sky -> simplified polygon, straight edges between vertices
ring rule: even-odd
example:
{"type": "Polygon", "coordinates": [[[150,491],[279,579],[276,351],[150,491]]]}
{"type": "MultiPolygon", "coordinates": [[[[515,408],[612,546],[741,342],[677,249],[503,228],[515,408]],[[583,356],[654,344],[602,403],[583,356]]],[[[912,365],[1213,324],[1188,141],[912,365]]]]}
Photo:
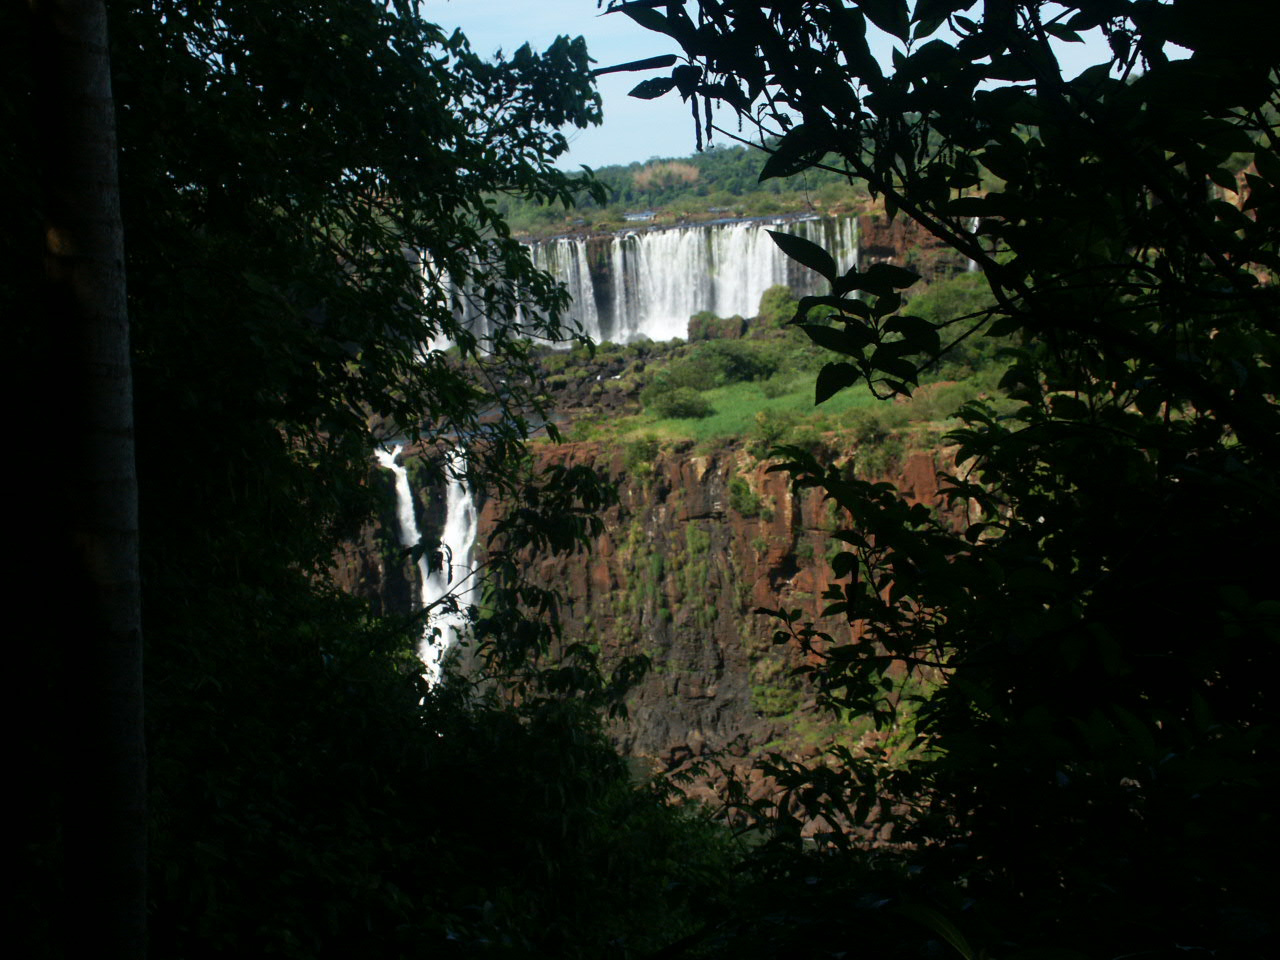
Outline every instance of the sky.
{"type": "MultiPolygon", "coordinates": [[[[680,51],[674,41],[644,29],[622,14],[600,15],[595,0],[422,0],[421,7],[426,18],[448,29],[460,27],[477,54],[488,56],[499,48],[510,53],[527,41],[537,49],[545,49],[558,35],[585,36],[591,57],[604,66],[680,51]]],[[[569,153],[558,162],[563,169],[574,169],[584,164],[593,168],[654,158],[687,156],[695,151],[695,133],[688,106],[673,92],[650,102],[629,97],[628,92],[643,79],[667,74],[667,70],[603,75],[598,80],[604,111],[604,125],[584,131],[565,130],[571,144],[569,153]]],[[[1099,37],[1087,44],[1053,44],[1068,77],[1105,54],[1105,42],[1099,37]]],[[[879,45],[872,38],[873,53],[887,61],[889,42],[879,45]]]]}
{"type": "MultiPolygon", "coordinates": [[[[510,53],[527,41],[536,49],[545,49],[558,35],[585,36],[590,55],[603,66],[680,51],[673,41],[645,30],[621,14],[599,16],[595,0],[427,0],[421,5],[426,18],[446,28],[460,27],[477,54],[488,56],[500,48],[510,53]]],[[[598,81],[604,109],[605,125],[584,131],[566,130],[572,147],[559,166],[576,169],[582,163],[592,167],[687,155],[695,151],[694,129],[688,106],[673,92],[657,100],[645,101],[629,97],[628,93],[639,81],[668,71],[604,75],[598,81]]]]}

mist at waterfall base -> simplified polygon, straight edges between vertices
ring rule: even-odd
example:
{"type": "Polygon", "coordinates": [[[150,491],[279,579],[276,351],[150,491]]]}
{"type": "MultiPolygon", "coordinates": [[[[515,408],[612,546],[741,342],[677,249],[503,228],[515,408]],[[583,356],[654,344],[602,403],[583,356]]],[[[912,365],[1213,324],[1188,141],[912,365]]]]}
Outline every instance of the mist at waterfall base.
{"type": "MultiPolygon", "coordinates": [[[[419,591],[419,609],[427,611],[419,653],[424,666],[424,676],[429,686],[435,686],[441,679],[445,654],[458,640],[467,622],[466,609],[478,600],[475,572],[474,548],[478,529],[478,518],[474,500],[465,479],[465,454],[455,449],[446,459],[445,522],[440,535],[440,568],[432,571],[426,551],[420,551],[417,560],[419,591]]],[[[381,448],[375,450],[375,460],[394,474],[399,538],[402,546],[411,549],[421,544],[422,536],[417,524],[415,504],[406,468],[397,461],[404,448],[398,444],[391,451],[381,448]]]]}

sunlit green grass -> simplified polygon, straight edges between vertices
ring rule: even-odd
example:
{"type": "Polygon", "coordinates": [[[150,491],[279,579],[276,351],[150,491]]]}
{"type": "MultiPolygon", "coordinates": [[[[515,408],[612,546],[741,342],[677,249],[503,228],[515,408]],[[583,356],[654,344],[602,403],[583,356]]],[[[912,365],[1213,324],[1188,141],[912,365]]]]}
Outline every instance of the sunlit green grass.
{"type": "Polygon", "coordinates": [[[748,436],[755,427],[757,414],[764,410],[778,413],[791,412],[805,417],[816,414],[837,425],[843,414],[855,409],[870,407],[878,403],[864,384],[842,391],[818,407],[814,407],[814,376],[798,375],[787,379],[785,392],[771,398],[765,396],[763,384],[756,382],[741,382],[704,391],[702,395],[716,411],[710,416],[699,419],[660,419],[644,413],[618,421],[616,427],[619,437],[641,434],[652,434],[662,439],[689,439],[700,441],[748,436]]]}

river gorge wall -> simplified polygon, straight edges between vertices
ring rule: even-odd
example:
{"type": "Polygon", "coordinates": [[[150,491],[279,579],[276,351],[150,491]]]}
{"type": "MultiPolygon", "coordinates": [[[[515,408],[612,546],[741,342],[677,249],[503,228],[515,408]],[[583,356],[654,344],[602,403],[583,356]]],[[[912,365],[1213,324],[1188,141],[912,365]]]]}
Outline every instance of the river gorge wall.
{"type": "MultiPolygon", "coordinates": [[[[801,609],[805,619],[819,620],[830,578],[831,531],[848,523],[814,490],[793,491],[787,473],[769,470],[773,462],[758,459],[740,442],[703,452],[681,443],[648,459],[636,458],[634,448],[582,442],[540,450],[543,462],[587,466],[608,475],[617,485],[620,502],[605,516],[605,528],[588,553],[542,560],[533,574],[539,582],[560,585],[569,599],[565,609],[566,636],[598,644],[605,660],[630,653],[648,656],[652,669],[627,700],[628,718],[612,731],[623,753],[652,760],[659,769],[672,772],[704,756],[750,757],[769,749],[798,757],[810,755],[840,734],[815,708],[811,691],[792,671],[803,663],[797,646],[772,642],[778,622],[757,609],[801,609]]],[[[937,473],[950,450],[907,452],[882,478],[894,483],[907,499],[941,509],[937,473]]],[[[854,638],[852,625],[828,620],[823,626],[839,641],[854,638]]],[[[856,725],[841,732],[854,740],[871,731],[856,725]]]]}
{"type": "MultiPolygon", "coordinates": [[[[803,760],[834,740],[853,745],[874,734],[869,723],[835,723],[816,708],[812,691],[792,672],[804,662],[795,645],[772,643],[776,620],[756,612],[759,608],[801,609],[806,619],[818,619],[830,581],[831,532],[845,522],[815,490],[793,491],[788,476],[752,454],[746,443],[732,441],[707,450],[682,441],[656,451],[632,444],[590,441],[534,447],[537,466],[586,466],[615,483],[619,501],[604,514],[604,530],[589,549],[568,556],[532,557],[527,574],[534,583],[560,589],[565,642],[587,642],[607,664],[636,653],[648,657],[652,669],[626,699],[628,718],[613,723],[610,734],[622,752],[666,773],[718,759],[750,778],[749,760],[768,751],[803,760]]],[[[348,590],[368,597],[379,612],[408,614],[413,608],[416,571],[399,545],[394,505],[390,504],[380,520],[338,560],[339,582],[348,590]]],[[[905,452],[873,479],[890,481],[910,500],[943,510],[937,476],[954,451],[940,448],[905,452]]],[[[417,507],[427,539],[438,536],[444,522],[443,497],[416,490],[417,507]]],[[[491,499],[480,508],[479,557],[503,507],[491,499]]],[[[827,621],[823,627],[838,639],[852,639],[851,624],[827,621]]],[[[716,776],[699,777],[700,790],[712,790],[716,776]]]]}

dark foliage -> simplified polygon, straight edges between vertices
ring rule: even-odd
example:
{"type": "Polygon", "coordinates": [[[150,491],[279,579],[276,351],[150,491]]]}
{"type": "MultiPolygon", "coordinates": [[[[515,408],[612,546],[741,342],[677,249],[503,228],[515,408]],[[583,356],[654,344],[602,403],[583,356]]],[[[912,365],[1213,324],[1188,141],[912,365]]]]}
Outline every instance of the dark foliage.
{"type": "MultiPolygon", "coordinates": [[[[616,701],[628,674],[603,677],[581,650],[560,670],[540,661],[554,635],[554,598],[523,592],[506,551],[576,549],[602,501],[596,479],[566,470],[529,478],[522,445],[537,410],[527,362],[529,334],[557,339],[565,292],[532,264],[490,202],[495,191],[540,201],[569,197],[583,185],[551,166],[567,145],[558,128],[599,118],[583,41],[561,38],[541,55],[525,47],[495,64],[474,57],[460,33],[448,37],[402,2],[156,3],[109,3],[135,371],[152,814],[152,953],[157,956],[630,955],[659,948],[688,926],[721,856],[703,826],[633,780],[599,735],[597,708],[616,701]],[[497,547],[482,629],[494,672],[519,685],[520,707],[505,706],[465,684],[425,695],[413,650],[421,622],[381,621],[329,583],[334,550],[385,504],[371,449],[391,435],[421,443],[429,473],[440,474],[449,448],[466,444],[471,480],[520,504],[497,547]],[[488,321],[484,337],[459,322],[461,300],[488,321]],[[423,349],[443,336],[455,345],[447,351],[423,349]]],[[[22,642],[18,670],[32,681],[19,710],[31,734],[19,758],[26,834],[19,945],[32,955],[58,955],[63,931],[82,937],[60,882],[62,829],[95,794],[76,763],[77,731],[96,721],[62,691],[76,663],[65,640],[81,627],[74,598],[80,585],[60,577],[57,499],[37,492],[18,533],[32,544],[29,604],[48,625],[22,642]]],[[[59,338],[32,306],[40,208],[29,134],[40,125],[29,96],[24,16],[5,7],[3,116],[20,136],[0,154],[0,177],[14,220],[6,222],[0,294],[15,324],[24,404],[38,406],[57,381],[59,338]]]]}
{"type": "MultiPolygon", "coordinates": [[[[759,3],[705,0],[695,5],[610,4],[682,44],[698,77],[683,91],[704,124],[717,106],[757,124],[770,153],[762,180],[827,166],[864,180],[873,194],[976,262],[993,295],[956,320],[901,306],[913,273],[883,264],[838,275],[825,251],[791,239],[786,252],[830,279],[831,295],[800,301],[794,322],[816,343],[841,355],[818,374],[817,401],[864,379],[884,395],[909,394],[924,374],[983,339],[1009,344],[1003,390],[1019,404],[1011,413],[977,401],[966,406],[951,494],[972,520],[959,534],[879,487],[792,450],[796,483],[818,486],[849,514],[828,611],[857,625],[857,643],[843,643],[785,613],[779,639],[811,650],[812,678],[833,708],[874,713],[888,727],[914,716],[915,753],[833,756],[836,767],[778,767],[793,804],[755,811],[787,841],[798,810],[833,827],[821,842],[845,859],[845,880],[863,869],[856,824],[892,821],[897,865],[911,881],[882,899],[966,955],[1047,948],[1062,956],[1262,956],[1274,935],[1266,878],[1276,862],[1274,684],[1280,615],[1273,598],[1278,457],[1277,358],[1276,59],[1249,3],[990,2],[974,13],[970,0],[759,3]],[[1104,38],[1107,52],[1079,76],[1063,75],[1050,42],[1076,43],[1079,31],[1104,38]],[[898,38],[891,68],[874,60],[866,39],[873,28],[898,38]],[[804,322],[817,305],[837,318],[827,325],[804,322]],[[913,700],[900,692],[924,682],[937,689],[913,700]]],[[[855,931],[814,904],[796,907],[795,923],[828,924],[821,942],[842,950],[855,931]]]]}

